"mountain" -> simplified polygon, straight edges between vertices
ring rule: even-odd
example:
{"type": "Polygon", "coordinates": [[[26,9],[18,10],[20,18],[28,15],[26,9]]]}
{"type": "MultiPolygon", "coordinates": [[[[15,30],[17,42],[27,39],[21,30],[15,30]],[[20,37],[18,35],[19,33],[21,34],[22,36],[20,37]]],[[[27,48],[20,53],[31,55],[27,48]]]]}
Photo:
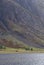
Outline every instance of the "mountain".
{"type": "Polygon", "coordinates": [[[40,48],[44,48],[44,1],[42,0],[0,0],[0,45],[1,44],[3,43],[3,45],[5,43],[6,45],[7,43],[4,42],[4,43],[3,42],[1,43],[1,41],[4,41],[3,39],[6,39],[8,42],[8,40],[12,40],[14,42],[13,44],[14,46],[15,42],[19,43],[18,42],[26,44],[30,46],[40,48]]]}

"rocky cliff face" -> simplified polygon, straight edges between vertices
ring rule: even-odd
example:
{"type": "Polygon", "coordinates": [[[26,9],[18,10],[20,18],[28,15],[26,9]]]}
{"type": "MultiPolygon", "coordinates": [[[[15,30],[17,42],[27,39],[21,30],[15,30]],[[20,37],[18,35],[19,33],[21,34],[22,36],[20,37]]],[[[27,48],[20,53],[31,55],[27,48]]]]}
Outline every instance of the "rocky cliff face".
{"type": "Polygon", "coordinates": [[[7,38],[7,40],[10,36],[13,40],[14,41],[13,37],[20,41],[22,41],[24,43],[29,44],[27,45],[37,47],[44,48],[44,1],[42,0],[0,0],[0,39],[3,38],[7,38]]]}

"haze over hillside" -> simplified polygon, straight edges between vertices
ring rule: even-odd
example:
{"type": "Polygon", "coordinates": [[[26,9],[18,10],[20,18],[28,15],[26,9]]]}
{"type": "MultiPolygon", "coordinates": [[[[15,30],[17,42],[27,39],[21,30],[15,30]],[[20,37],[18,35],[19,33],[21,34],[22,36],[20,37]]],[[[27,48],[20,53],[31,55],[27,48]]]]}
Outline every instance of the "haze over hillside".
{"type": "Polygon", "coordinates": [[[0,0],[0,44],[4,44],[5,43],[5,45],[8,43],[3,42],[1,41],[5,41],[2,39],[6,39],[7,41],[10,40],[13,42],[13,45],[17,42],[23,43],[28,45],[31,46],[39,48],[37,47],[42,48],[44,48],[44,0],[0,0]]]}

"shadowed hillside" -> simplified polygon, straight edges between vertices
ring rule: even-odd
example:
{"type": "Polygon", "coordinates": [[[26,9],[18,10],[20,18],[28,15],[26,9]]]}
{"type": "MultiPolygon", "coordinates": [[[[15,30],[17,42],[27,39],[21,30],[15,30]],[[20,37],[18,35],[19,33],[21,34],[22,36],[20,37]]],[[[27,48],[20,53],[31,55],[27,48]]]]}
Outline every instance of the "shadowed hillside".
{"type": "MultiPolygon", "coordinates": [[[[44,7],[43,0],[42,1],[40,0],[0,0],[0,36],[0,40],[3,42],[3,40],[1,40],[1,39],[12,40],[14,42],[13,47],[15,44],[14,40],[16,40],[17,42],[17,40],[23,43],[33,47],[38,47],[36,48],[40,47],[38,48],[44,48],[44,14],[43,10],[44,12],[44,7]]],[[[13,45],[9,44],[9,42],[5,44],[11,47],[13,45]]]]}

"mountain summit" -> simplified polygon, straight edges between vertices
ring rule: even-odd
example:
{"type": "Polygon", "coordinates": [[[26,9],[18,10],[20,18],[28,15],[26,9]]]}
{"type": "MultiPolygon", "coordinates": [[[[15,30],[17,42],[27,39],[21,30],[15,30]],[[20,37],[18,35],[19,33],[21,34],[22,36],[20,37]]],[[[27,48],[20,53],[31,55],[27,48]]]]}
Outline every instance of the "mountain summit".
{"type": "Polygon", "coordinates": [[[15,44],[15,41],[18,41],[26,44],[30,46],[41,48],[44,48],[44,1],[42,0],[0,0],[0,40],[1,38],[0,42],[2,39],[11,40],[13,41],[13,44],[15,44]]]}

